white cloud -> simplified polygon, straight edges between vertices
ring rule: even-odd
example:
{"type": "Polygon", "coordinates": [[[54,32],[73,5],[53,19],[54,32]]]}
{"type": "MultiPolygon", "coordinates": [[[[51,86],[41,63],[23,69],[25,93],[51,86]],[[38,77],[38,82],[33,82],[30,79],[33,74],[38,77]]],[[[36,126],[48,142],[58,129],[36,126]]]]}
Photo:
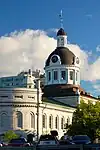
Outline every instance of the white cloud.
{"type": "Polygon", "coordinates": [[[56,32],[60,29],[52,28],[50,29],[48,29],[47,32],[50,33],[58,33],[56,32]]]}
{"type": "Polygon", "coordinates": [[[89,20],[90,19],[94,16],[91,14],[86,14],[86,16],[89,20]]]}
{"type": "Polygon", "coordinates": [[[89,80],[99,80],[100,78],[100,73],[99,69],[100,65],[100,55],[95,62],[91,65],[90,65],[88,73],[89,72],[88,76],[89,74],[89,80]]]}
{"type": "Polygon", "coordinates": [[[100,52],[100,45],[97,45],[96,50],[98,52],[100,52]]]}
{"type": "Polygon", "coordinates": [[[100,84],[94,84],[93,87],[94,88],[96,92],[100,92],[100,84]]]}
{"type": "MultiPolygon", "coordinates": [[[[54,37],[49,37],[45,31],[39,30],[33,30],[27,29],[29,30],[22,31],[16,32],[18,31],[13,32],[9,35],[4,36],[0,38],[0,76],[13,75],[17,74],[18,73],[23,70],[26,70],[30,68],[39,69],[43,69],[45,61],[51,52],[55,49],[56,45],[56,39],[52,38],[54,37]]],[[[90,81],[98,79],[100,79],[100,74],[99,70],[100,62],[100,56],[93,64],[89,65],[88,63],[88,60],[89,54],[82,50],[80,48],[78,45],[70,44],[68,44],[69,49],[75,53],[76,55],[80,57],[81,61],[81,79],[86,80],[90,80],[90,81]]],[[[54,28],[52,31],[56,32],[55,31],[54,28]]]]}
{"type": "Polygon", "coordinates": [[[30,68],[30,67],[36,69],[36,68],[43,69],[44,63],[46,58],[50,53],[56,46],[56,40],[53,38],[49,37],[46,33],[46,32],[39,30],[29,30],[29,29],[25,31],[15,32],[14,32],[9,35],[4,36],[0,38],[0,76],[4,75],[13,75],[16,73],[17,73],[22,70],[26,70],[30,68]]]}

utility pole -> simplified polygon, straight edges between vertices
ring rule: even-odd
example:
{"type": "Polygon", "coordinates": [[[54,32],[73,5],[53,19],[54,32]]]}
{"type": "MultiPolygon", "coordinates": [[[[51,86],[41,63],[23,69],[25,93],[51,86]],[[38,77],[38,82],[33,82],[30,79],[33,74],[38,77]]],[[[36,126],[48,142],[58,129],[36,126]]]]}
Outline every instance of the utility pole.
{"type": "Polygon", "coordinates": [[[39,77],[36,81],[37,87],[37,142],[39,139],[39,100],[40,88],[40,79],[39,77]]]}

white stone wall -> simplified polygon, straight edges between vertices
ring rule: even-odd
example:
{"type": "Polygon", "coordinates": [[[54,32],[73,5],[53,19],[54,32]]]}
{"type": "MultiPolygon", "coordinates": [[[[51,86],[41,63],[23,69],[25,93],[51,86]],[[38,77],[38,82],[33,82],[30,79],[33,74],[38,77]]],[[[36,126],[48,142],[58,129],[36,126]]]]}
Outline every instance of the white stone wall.
{"type": "Polygon", "coordinates": [[[67,123],[67,119],[70,118],[70,124],[72,123],[72,119],[73,111],[74,113],[75,109],[71,108],[70,109],[62,107],[63,108],[60,108],[56,106],[56,107],[52,105],[47,105],[45,109],[43,109],[42,114],[46,114],[47,118],[47,124],[46,128],[42,128],[39,130],[42,130],[42,134],[45,133],[49,133],[51,129],[49,127],[49,116],[52,115],[53,117],[53,130],[57,130],[58,131],[59,135],[60,138],[64,133],[65,130],[63,129],[61,129],[61,118],[64,117],[65,123],[67,123]],[[59,118],[59,126],[58,124],[59,128],[57,129],[55,127],[55,119],[57,115],[59,118]]]}
{"type": "MultiPolygon", "coordinates": [[[[37,91],[32,89],[18,88],[14,89],[8,88],[2,88],[0,91],[0,133],[2,133],[8,130],[30,130],[32,131],[37,130],[37,103],[36,105],[37,99],[37,91]],[[23,117],[22,118],[22,128],[19,128],[18,129],[16,119],[17,121],[16,114],[17,112],[21,112],[23,117]],[[31,122],[30,113],[33,112],[35,116],[35,129],[31,128],[31,122]],[[2,118],[1,119],[2,114],[6,114],[7,116],[4,120],[1,120],[2,118]],[[13,96],[17,95],[17,96],[21,94],[22,96],[23,94],[23,98],[16,98],[13,96]],[[31,98],[28,98],[28,95],[34,97],[35,97],[35,99],[31,98]],[[2,125],[3,121],[4,121],[5,125],[3,127],[2,125]],[[9,96],[7,97],[1,97],[3,96],[9,96]]],[[[59,126],[58,133],[59,131],[59,136],[63,135],[63,131],[61,128],[61,117],[63,116],[65,119],[65,124],[67,121],[68,116],[70,119],[70,124],[71,122],[73,113],[75,109],[71,108],[69,108],[47,103],[42,103],[41,98],[41,94],[43,93],[40,93],[40,101],[39,118],[39,131],[40,135],[44,133],[49,133],[51,129],[49,129],[49,117],[52,113],[53,119],[53,129],[55,129],[55,118],[58,114],[59,118],[59,126]],[[45,114],[46,114],[47,118],[47,124],[46,128],[43,128],[42,115],[45,114]]]]}
{"type": "MultiPolygon", "coordinates": [[[[1,103],[6,102],[7,103],[8,102],[12,102],[10,103],[15,102],[29,102],[27,103],[32,102],[36,102],[37,100],[37,89],[33,89],[23,88],[0,88],[0,102],[3,102],[1,103]],[[20,96],[23,96],[21,99],[20,96]],[[18,97],[19,95],[19,99],[18,97]]],[[[40,101],[41,103],[41,96],[42,94],[40,89],[40,99],[39,97],[40,101]]]]}

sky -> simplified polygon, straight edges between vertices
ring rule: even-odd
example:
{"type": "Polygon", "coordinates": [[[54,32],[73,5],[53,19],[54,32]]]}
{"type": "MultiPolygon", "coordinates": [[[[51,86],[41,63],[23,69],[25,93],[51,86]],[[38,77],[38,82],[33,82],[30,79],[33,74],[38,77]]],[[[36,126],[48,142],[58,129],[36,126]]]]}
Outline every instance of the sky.
{"type": "Polygon", "coordinates": [[[56,33],[60,26],[60,22],[59,15],[61,9],[63,12],[63,25],[68,37],[68,46],[72,52],[76,55],[80,56],[81,64],[80,66],[81,70],[81,86],[88,92],[96,96],[100,95],[100,36],[100,0],[49,0],[7,0],[0,0],[0,76],[6,76],[18,74],[20,71],[29,69],[30,68],[35,69],[39,69],[43,70],[45,63],[45,61],[49,55],[56,47],[56,33]]]}

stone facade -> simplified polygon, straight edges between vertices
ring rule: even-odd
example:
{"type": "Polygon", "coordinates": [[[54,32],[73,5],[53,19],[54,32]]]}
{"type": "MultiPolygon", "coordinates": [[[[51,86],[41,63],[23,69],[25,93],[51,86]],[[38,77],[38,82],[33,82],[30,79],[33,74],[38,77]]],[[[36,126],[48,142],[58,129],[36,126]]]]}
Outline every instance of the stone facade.
{"type": "MultiPolygon", "coordinates": [[[[33,132],[37,130],[37,91],[36,89],[20,88],[1,88],[0,91],[0,133],[4,133],[5,131],[12,130],[25,130],[33,132]]],[[[57,103],[53,104],[50,100],[45,102],[41,100],[42,93],[40,89],[39,100],[40,104],[39,109],[39,134],[49,133],[50,131],[50,130],[54,129],[58,130],[59,134],[59,136],[63,135],[64,131],[64,125],[68,120],[69,118],[69,123],[71,123],[72,119],[72,115],[75,109],[66,105],[64,106],[57,103]],[[52,119],[51,124],[52,124],[50,127],[50,116],[52,116],[52,119]],[[57,126],[56,128],[56,117],[58,117],[57,126]],[[62,125],[61,124],[61,119],[63,118],[62,125]],[[43,118],[44,114],[45,116],[43,120],[43,118]],[[61,127],[62,126],[63,126],[63,128],[61,127]]]]}

